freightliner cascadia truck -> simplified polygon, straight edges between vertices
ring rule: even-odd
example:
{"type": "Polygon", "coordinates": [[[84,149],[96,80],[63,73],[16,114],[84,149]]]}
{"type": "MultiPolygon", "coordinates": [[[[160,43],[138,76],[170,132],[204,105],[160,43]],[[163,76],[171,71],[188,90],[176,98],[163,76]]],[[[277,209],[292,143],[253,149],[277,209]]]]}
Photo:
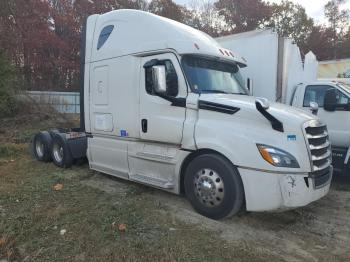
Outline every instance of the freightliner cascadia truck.
{"type": "Polygon", "coordinates": [[[58,167],[70,167],[75,160],[86,156],[91,169],[114,176],[148,185],[177,194],[185,194],[196,211],[207,217],[218,219],[236,214],[243,209],[250,211],[268,211],[289,209],[304,206],[328,194],[332,174],[330,146],[326,125],[312,114],[289,106],[250,96],[240,74],[240,69],[246,66],[244,59],[221,46],[209,36],[186,25],[145,12],[133,10],[119,10],[100,15],[89,16],[83,33],[81,71],[81,127],[66,130],[60,129],[38,132],[33,139],[33,147],[36,158],[42,161],[53,161],[58,167]]]}

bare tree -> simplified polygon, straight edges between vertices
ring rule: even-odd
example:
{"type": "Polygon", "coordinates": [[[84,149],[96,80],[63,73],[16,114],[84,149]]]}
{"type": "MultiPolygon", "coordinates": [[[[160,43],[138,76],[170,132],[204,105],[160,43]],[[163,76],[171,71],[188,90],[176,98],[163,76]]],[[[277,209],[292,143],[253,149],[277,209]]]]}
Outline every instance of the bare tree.
{"type": "Polygon", "coordinates": [[[341,36],[344,36],[345,32],[345,30],[349,28],[349,10],[347,9],[341,10],[340,6],[346,3],[346,1],[344,0],[330,0],[325,6],[325,15],[327,18],[329,22],[333,37],[332,36],[333,50],[334,51],[333,58],[336,59],[337,55],[339,40],[341,36]]]}

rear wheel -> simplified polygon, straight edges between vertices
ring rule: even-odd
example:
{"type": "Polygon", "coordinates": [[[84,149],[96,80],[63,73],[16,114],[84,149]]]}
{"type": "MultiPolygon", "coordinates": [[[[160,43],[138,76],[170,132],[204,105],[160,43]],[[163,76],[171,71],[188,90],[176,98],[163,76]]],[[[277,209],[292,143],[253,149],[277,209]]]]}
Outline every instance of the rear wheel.
{"type": "Polygon", "coordinates": [[[50,135],[47,131],[41,131],[34,136],[32,148],[35,158],[40,161],[47,162],[51,161],[51,155],[52,139],[50,135]]]}
{"type": "Polygon", "coordinates": [[[66,168],[71,167],[73,163],[73,158],[68,145],[64,139],[58,134],[54,134],[53,137],[52,147],[51,156],[53,161],[55,165],[59,167],[66,168]]]}
{"type": "Polygon", "coordinates": [[[240,211],[244,201],[244,191],[242,182],[239,174],[236,168],[226,159],[220,155],[212,154],[204,154],[197,157],[190,163],[186,169],[184,182],[185,184],[185,192],[187,197],[196,211],[203,215],[213,219],[219,219],[237,214],[240,211]]]}

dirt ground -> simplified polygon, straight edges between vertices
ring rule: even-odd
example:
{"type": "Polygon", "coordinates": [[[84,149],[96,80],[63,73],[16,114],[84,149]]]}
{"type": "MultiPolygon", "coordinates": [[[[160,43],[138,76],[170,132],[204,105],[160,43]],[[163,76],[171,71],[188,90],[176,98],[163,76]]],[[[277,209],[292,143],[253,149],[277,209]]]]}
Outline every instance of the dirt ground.
{"type": "Polygon", "coordinates": [[[0,128],[0,261],[119,261],[350,261],[350,179],[338,176],[334,179],[330,193],[322,199],[306,207],[282,213],[248,213],[232,218],[219,221],[210,220],[196,213],[183,196],[178,196],[112,177],[89,170],[87,163],[65,170],[57,168],[51,163],[40,163],[31,158],[27,149],[27,143],[33,133],[38,129],[57,124],[48,120],[36,120],[38,124],[25,120],[3,122],[0,128]],[[63,188],[56,188],[59,183],[63,188]]]}
{"type": "MultiPolygon", "coordinates": [[[[350,261],[350,179],[336,177],[329,195],[321,200],[301,209],[280,213],[247,213],[233,218],[217,221],[206,218],[196,213],[191,207],[184,197],[177,196],[156,190],[145,190],[143,194],[147,195],[167,208],[165,212],[170,212],[171,216],[185,223],[211,231],[225,241],[231,243],[243,243],[248,246],[253,247],[274,256],[279,259],[289,261],[350,261]]],[[[83,184],[99,189],[109,194],[119,194],[127,188],[125,181],[101,174],[96,174],[83,184]]]]}

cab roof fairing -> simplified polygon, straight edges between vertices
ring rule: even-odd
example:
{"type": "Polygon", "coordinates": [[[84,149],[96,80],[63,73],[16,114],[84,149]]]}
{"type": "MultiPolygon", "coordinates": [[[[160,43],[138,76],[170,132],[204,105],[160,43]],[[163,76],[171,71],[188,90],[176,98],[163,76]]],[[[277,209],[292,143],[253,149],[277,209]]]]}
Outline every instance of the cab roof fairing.
{"type": "Polygon", "coordinates": [[[246,61],[242,58],[231,51],[221,47],[218,42],[208,35],[191,27],[178,22],[143,11],[125,9],[113,11],[100,15],[93,15],[88,18],[88,36],[94,35],[87,40],[92,41],[92,46],[90,43],[91,52],[86,52],[85,63],[108,59],[131,54],[167,49],[174,49],[179,55],[192,53],[218,57],[227,60],[236,62],[241,67],[246,66],[246,61]],[[104,27],[110,25],[114,25],[114,28],[105,44],[97,51],[97,44],[100,33],[104,27]]]}

